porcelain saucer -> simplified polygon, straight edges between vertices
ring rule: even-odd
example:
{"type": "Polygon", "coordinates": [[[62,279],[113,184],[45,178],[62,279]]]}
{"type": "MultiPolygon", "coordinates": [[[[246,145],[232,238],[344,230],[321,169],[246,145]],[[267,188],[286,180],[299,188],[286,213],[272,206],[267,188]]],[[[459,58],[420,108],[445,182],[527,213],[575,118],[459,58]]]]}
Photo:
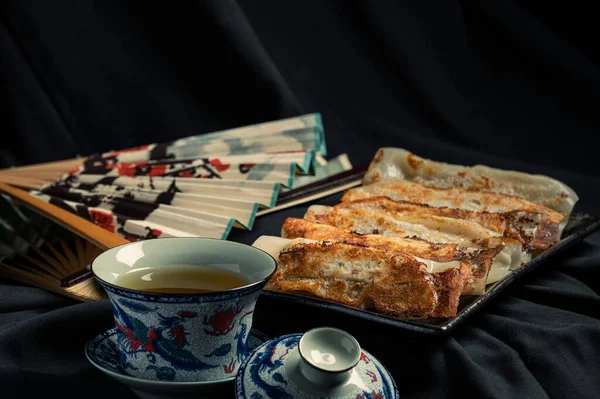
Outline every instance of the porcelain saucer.
{"type": "MultiPolygon", "coordinates": [[[[86,357],[96,368],[120,382],[128,386],[142,399],[187,398],[234,397],[234,376],[229,379],[216,381],[200,382],[176,382],[149,380],[133,377],[127,374],[120,365],[117,344],[117,329],[113,328],[98,335],[89,341],[85,348],[86,357]]],[[[264,334],[252,328],[249,339],[249,352],[270,339],[264,334]]]]}
{"type": "Polygon", "coordinates": [[[400,399],[399,391],[392,375],[377,359],[358,344],[353,345],[348,338],[349,334],[340,330],[329,328],[316,328],[304,334],[294,334],[284,335],[264,343],[254,350],[242,363],[236,377],[236,398],[241,399],[269,398],[304,399],[330,398],[349,399],[400,399]],[[322,330],[335,330],[340,331],[330,341],[322,334],[315,338],[322,330]],[[352,351],[354,359],[344,357],[352,351]],[[307,359],[312,359],[304,368],[303,364],[307,359]],[[300,343],[307,337],[309,342],[300,343]],[[337,366],[343,366],[338,371],[337,366]],[[341,332],[344,339],[340,339],[341,332]]]}

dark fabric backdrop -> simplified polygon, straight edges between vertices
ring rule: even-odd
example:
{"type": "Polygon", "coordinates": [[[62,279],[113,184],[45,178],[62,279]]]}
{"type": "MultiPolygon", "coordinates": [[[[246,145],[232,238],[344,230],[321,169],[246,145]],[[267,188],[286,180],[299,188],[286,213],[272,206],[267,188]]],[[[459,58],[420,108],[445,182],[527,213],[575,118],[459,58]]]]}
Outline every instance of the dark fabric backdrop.
{"type": "MultiPolygon", "coordinates": [[[[3,0],[0,4],[0,133],[0,167],[43,162],[155,142],[312,112],[321,112],[331,157],[346,151],[354,165],[370,160],[379,146],[400,146],[434,159],[466,164],[480,163],[553,176],[569,184],[582,197],[576,209],[600,215],[600,177],[595,134],[599,127],[600,79],[597,18],[585,2],[556,3],[525,1],[373,1],[227,0],[171,2],[3,0]]],[[[258,304],[256,326],[269,334],[296,332],[327,322],[343,325],[359,337],[364,347],[382,360],[396,378],[403,397],[479,396],[484,397],[597,397],[600,390],[600,234],[594,235],[517,283],[447,339],[414,344],[398,333],[305,314],[306,322],[289,315],[265,315],[258,304]]],[[[129,390],[93,369],[82,354],[85,341],[113,325],[108,302],[82,304],[36,289],[4,282],[0,286],[0,397],[29,398],[38,390],[65,398],[130,397],[129,390]]],[[[277,234],[285,216],[302,215],[306,205],[260,218],[252,232],[235,232],[231,239],[249,243],[262,234],[277,234]]],[[[336,196],[320,202],[334,203],[336,196]]]]}

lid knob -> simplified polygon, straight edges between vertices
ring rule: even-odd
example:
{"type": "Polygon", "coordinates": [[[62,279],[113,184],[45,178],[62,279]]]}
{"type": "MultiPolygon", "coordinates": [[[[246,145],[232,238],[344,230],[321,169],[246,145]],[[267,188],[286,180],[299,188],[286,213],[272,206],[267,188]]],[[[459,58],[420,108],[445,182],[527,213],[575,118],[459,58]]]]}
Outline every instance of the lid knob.
{"type": "Polygon", "coordinates": [[[347,381],[350,377],[350,372],[357,364],[360,359],[361,349],[357,340],[350,334],[342,330],[329,327],[322,327],[307,331],[301,338],[298,344],[298,350],[301,360],[299,365],[300,370],[305,377],[316,384],[327,386],[338,385],[347,381]]]}

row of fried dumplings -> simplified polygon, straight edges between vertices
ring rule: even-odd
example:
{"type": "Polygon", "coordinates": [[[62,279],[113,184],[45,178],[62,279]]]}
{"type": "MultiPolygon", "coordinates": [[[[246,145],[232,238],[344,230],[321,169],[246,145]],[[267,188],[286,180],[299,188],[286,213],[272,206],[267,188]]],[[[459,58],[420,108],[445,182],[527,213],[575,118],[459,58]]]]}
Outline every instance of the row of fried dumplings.
{"type": "Polygon", "coordinates": [[[278,260],[278,269],[267,285],[268,290],[311,296],[341,304],[398,318],[435,318],[456,316],[461,295],[482,295],[489,285],[502,279],[559,240],[578,197],[574,191],[563,183],[550,177],[481,166],[461,166],[425,159],[400,148],[381,148],[374,157],[360,186],[347,190],[335,206],[312,205],[302,218],[287,218],[282,226],[281,237],[261,236],[253,245],[270,253],[278,260]]]}

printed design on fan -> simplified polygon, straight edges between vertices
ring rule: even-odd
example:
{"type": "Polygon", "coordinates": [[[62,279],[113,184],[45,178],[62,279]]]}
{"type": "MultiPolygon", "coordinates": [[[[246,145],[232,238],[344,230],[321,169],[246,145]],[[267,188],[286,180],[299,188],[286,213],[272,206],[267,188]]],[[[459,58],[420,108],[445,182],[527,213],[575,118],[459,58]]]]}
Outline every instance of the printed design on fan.
{"type": "Polygon", "coordinates": [[[125,229],[127,220],[146,220],[155,211],[159,208],[159,204],[141,203],[133,203],[130,199],[105,196],[98,194],[86,194],[78,192],[68,191],[61,192],[62,198],[52,195],[56,193],[48,188],[40,198],[51,204],[75,214],[99,226],[112,233],[116,233],[120,236],[132,241],[142,240],[160,237],[163,233],[161,229],[145,226],[143,235],[129,232],[125,229]]]}
{"type": "Polygon", "coordinates": [[[114,216],[110,214],[93,209],[92,208],[89,212],[90,219],[96,224],[101,227],[113,233],[115,232],[114,216]]]}
{"type": "MultiPolygon", "coordinates": [[[[93,175],[124,176],[134,177],[139,176],[161,176],[178,177],[211,178],[223,179],[222,173],[228,171],[232,165],[223,163],[219,158],[202,158],[194,160],[187,160],[151,162],[129,162],[117,163],[107,162],[96,165],[90,167],[77,169],[71,172],[71,176],[91,174],[93,175]]],[[[238,167],[238,173],[233,170],[229,172],[244,174],[242,167],[249,170],[252,166],[245,164],[238,167]]]]}
{"type": "MultiPolygon", "coordinates": [[[[215,179],[264,180],[270,180],[274,178],[273,171],[286,174],[290,171],[289,164],[302,168],[302,165],[295,162],[274,164],[268,163],[269,159],[267,156],[258,156],[256,162],[230,163],[232,160],[217,158],[202,158],[187,160],[170,160],[114,163],[108,162],[99,162],[93,166],[83,167],[73,170],[59,182],[76,181],[76,176],[87,175],[114,177],[118,176],[125,177],[169,177],[215,179]]],[[[312,157],[312,153],[307,152],[306,157],[312,157]]]]}
{"type": "Polygon", "coordinates": [[[115,186],[99,192],[92,192],[70,187],[67,182],[61,182],[42,189],[37,197],[43,200],[79,216],[97,225],[130,241],[144,240],[157,238],[208,234],[212,234],[216,238],[223,238],[223,233],[228,232],[233,222],[232,217],[224,215],[213,215],[196,210],[178,207],[170,205],[175,198],[178,188],[172,180],[166,191],[151,192],[135,189],[115,186]]]}
{"type": "Polygon", "coordinates": [[[151,144],[140,147],[92,155],[87,158],[84,164],[86,168],[91,168],[131,162],[140,162],[190,159],[210,156],[217,154],[221,156],[228,156],[252,153],[269,153],[281,151],[294,151],[314,149],[318,149],[323,155],[327,154],[322,123],[318,114],[312,114],[289,119],[295,126],[285,126],[280,123],[286,121],[275,121],[279,126],[265,132],[259,125],[252,125],[228,131],[223,131],[193,136],[169,142],[151,144]],[[237,135],[233,130],[238,130],[237,135]],[[240,130],[245,130],[244,134],[240,130]]]}

